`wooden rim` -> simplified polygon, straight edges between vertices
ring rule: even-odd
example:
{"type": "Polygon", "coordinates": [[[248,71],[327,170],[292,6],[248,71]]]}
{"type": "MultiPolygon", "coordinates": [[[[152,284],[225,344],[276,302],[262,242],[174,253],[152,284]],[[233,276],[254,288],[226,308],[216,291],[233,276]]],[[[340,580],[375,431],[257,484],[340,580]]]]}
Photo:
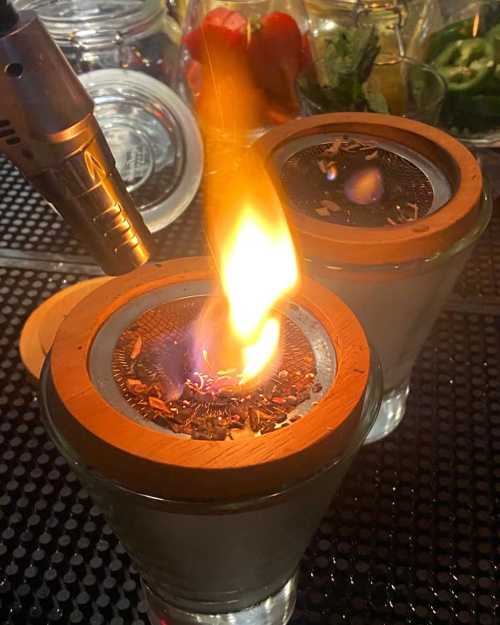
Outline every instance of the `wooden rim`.
{"type": "Polygon", "coordinates": [[[391,141],[411,148],[435,164],[447,176],[452,188],[452,197],[442,208],[413,224],[404,224],[389,228],[367,228],[343,226],[323,222],[298,211],[289,210],[290,221],[298,236],[306,256],[332,262],[362,265],[394,264],[428,258],[444,250],[467,234],[477,219],[483,186],[482,176],[479,164],[469,150],[455,139],[439,129],[414,121],[394,116],[366,113],[335,113],[305,118],[272,130],[254,144],[254,148],[265,161],[286,206],[286,196],[279,177],[273,169],[272,162],[274,153],[290,140],[319,133],[338,132],[364,134],[391,141]]]}
{"type": "Polygon", "coordinates": [[[25,322],[20,335],[19,348],[22,361],[33,381],[38,382],[40,377],[44,361],[51,348],[57,329],[73,307],[90,292],[112,278],[108,276],[103,276],[83,281],[64,288],[47,299],[34,310],[25,322]]]}
{"type": "Polygon", "coordinates": [[[54,428],[80,459],[106,477],[134,490],[165,498],[197,501],[218,500],[234,500],[278,492],[285,486],[306,478],[332,463],[345,448],[347,434],[358,422],[369,375],[369,348],[362,328],[350,310],[332,293],[307,279],[294,300],[317,318],[329,336],[337,354],[337,373],[333,384],[322,400],[307,416],[288,427],[257,438],[219,442],[182,439],[149,428],[121,414],[103,399],[91,382],[87,364],[93,340],[102,325],[112,313],[131,300],[151,290],[181,282],[210,279],[215,273],[208,259],[192,258],[151,265],[114,280],[95,291],[75,308],[59,329],[51,354],[50,375],[60,407],[49,398],[49,418],[54,428]]]}

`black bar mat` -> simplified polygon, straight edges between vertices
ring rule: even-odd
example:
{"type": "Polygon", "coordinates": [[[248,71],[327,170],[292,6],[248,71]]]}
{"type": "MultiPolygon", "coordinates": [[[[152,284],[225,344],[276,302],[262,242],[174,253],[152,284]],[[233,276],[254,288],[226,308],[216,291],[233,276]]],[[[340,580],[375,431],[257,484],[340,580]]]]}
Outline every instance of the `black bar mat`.
{"type": "MultiPolygon", "coordinates": [[[[12,165],[0,157],[0,255],[2,250],[18,250],[25,253],[38,252],[57,254],[62,257],[75,256],[80,257],[87,262],[91,262],[87,252],[73,236],[70,230],[56,212],[49,208],[12,165]]],[[[461,298],[480,297],[500,297],[500,214],[495,210],[491,224],[477,246],[475,253],[469,262],[455,289],[455,295],[461,298]]],[[[202,209],[199,197],[179,219],[155,237],[158,245],[157,256],[158,260],[181,256],[201,255],[207,253],[202,230],[202,209]]]]}
{"type": "MultiPolygon", "coordinates": [[[[298,602],[293,625],[368,625],[467,624],[494,625],[498,620],[500,569],[500,317],[446,311],[440,318],[414,372],[408,412],[401,426],[385,441],[362,449],[341,490],[311,543],[301,565],[298,602]]],[[[47,437],[39,417],[38,399],[28,382],[17,352],[17,338],[26,316],[49,295],[81,278],[75,275],[0,267],[0,540],[0,624],[36,624],[147,625],[137,574],[124,550],[91,500],[47,437]]]]}
{"type": "MultiPolygon", "coordinates": [[[[27,253],[38,252],[55,254],[64,257],[75,256],[80,257],[86,262],[91,261],[88,252],[73,236],[72,232],[62,219],[41,197],[12,165],[0,156],[0,249],[17,250],[27,253]]],[[[205,253],[205,247],[202,231],[202,214],[200,202],[195,200],[181,217],[155,237],[157,244],[157,259],[164,259],[180,256],[201,255],[205,253]]]]}

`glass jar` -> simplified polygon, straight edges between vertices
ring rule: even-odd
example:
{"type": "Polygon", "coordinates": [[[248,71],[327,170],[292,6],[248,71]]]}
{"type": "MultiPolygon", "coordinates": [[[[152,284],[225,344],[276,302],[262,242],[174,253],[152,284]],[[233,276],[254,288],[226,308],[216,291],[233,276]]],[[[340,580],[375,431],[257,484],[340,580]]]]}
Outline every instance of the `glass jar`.
{"type": "Polygon", "coordinates": [[[446,95],[446,83],[440,75],[433,67],[406,57],[397,57],[387,61],[375,62],[369,75],[363,83],[362,91],[349,88],[354,86],[352,68],[336,73],[336,88],[326,87],[328,79],[328,69],[325,65],[325,61],[316,61],[313,71],[305,71],[299,82],[305,112],[309,115],[348,110],[365,110],[402,116],[432,124],[437,124],[446,95]]]}
{"type": "Polygon", "coordinates": [[[462,1],[458,0],[454,2],[441,3],[442,11],[440,17],[427,25],[428,36],[420,47],[420,59],[434,66],[447,82],[447,96],[442,110],[440,122],[442,126],[468,144],[476,147],[496,147],[500,141],[500,3],[496,0],[462,1]]]}
{"type": "Polygon", "coordinates": [[[119,0],[18,0],[15,5],[19,9],[28,9],[36,11],[74,69],[79,74],[102,68],[121,68],[142,71],[170,85],[177,59],[180,30],[175,20],[166,13],[164,0],[130,0],[126,2],[119,0]]]}
{"type": "Polygon", "coordinates": [[[204,135],[209,128],[234,136],[241,132],[252,137],[268,128],[293,119],[302,113],[296,85],[298,74],[310,58],[309,30],[307,14],[303,0],[190,0],[184,23],[177,79],[177,89],[184,99],[197,113],[204,135]]]}
{"type": "Polygon", "coordinates": [[[435,124],[439,116],[446,89],[443,78],[431,67],[409,57],[406,51],[407,32],[406,27],[409,18],[415,23],[415,11],[409,11],[406,2],[396,0],[376,1],[355,1],[330,2],[326,0],[309,0],[308,5],[313,37],[314,62],[304,67],[299,80],[299,86],[307,114],[349,111],[365,111],[396,114],[435,124]]]}
{"type": "Polygon", "coordinates": [[[485,229],[491,217],[491,198],[483,191],[480,167],[471,153],[457,141],[443,132],[426,125],[398,117],[356,113],[304,118],[287,131],[270,132],[254,146],[266,161],[289,211],[291,223],[302,246],[306,271],[345,300],[361,321],[381,360],[384,380],[384,397],[379,415],[367,441],[372,442],[384,437],[396,427],[404,415],[412,367],[444,303],[470,255],[473,245],[485,229]]]}
{"type": "Polygon", "coordinates": [[[397,51],[398,56],[405,56],[411,58],[419,58],[421,54],[421,47],[425,38],[430,34],[431,27],[440,28],[443,22],[443,13],[448,5],[457,4],[452,2],[441,3],[435,0],[388,0],[384,1],[348,0],[306,0],[306,5],[311,21],[311,26],[314,37],[326,36],[338,25],[350,27],[359,19],[359,13],[363,14],[365,21],[375,20],[385,43],[384,50],[385,55],[391,50],[397,51]]]}
{"type": "Polygon", "coordinates": [[[407,9],[405,0],[342,0],[338,1],[326,0],[306,0],[306,5],[311,23],[311,31],[317,53],[322,56],[323,39],[328,39],[336,29],[345,29],[349,30],[373,26],[377,32],[379,49],[378,53],[380,60],[385,60],[389,57],[404,56],[403,29],[407,15],[407,9]]]}
{"type": "Polygon", "coordinates": [[[405,48],[405,54],[411,58],[420,59],[422,56],[422,48],[430,34],[433,30],[443,28],[444,18],[443,10],[453,2],[441,2],[434,0],[412,0],[407,4],[408,14],[403,29],[403,40],[405,48]]]}

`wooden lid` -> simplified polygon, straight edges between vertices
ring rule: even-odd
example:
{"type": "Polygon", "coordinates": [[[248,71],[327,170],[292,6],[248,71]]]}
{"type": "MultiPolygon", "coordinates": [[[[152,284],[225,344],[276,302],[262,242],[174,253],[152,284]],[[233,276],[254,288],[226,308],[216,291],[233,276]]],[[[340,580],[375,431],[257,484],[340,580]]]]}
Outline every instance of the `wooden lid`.
{"type": "Polygon", "coordinates": [[[21,332],[19,348],[22,361],[34,381],[38,382],[44,361],[52,346],[57,331],[62,322],[77,303],[98,287],[112,278],[104,276],[81,282],[63,289],[46,300],[34,310],[25,323],[21,332]]]}
{"type": "Polygon", "coordinates": [[[304,118],[279,127],[264,135],[253,147],[265,161],[283,200],[287,205],[287,196],[272,160],[277,151],[289,142],[298,138],[331,132],[368,135],[402,145],[415,151],[430,161],[443,172],[451,186],[452,197],[442,208],[415,222],[389,227],[362,228],[332,224],[310,216],[289,206],[289,217],[307,257],[318,258],[330,263],[334,262],[365,265],[394,264],[431,257],[444,250],[467,234],[475,222],[479,210],[483,185],[480,167],[471,152],[454,138],[440,130],[415,121],[393,116],[365,113],[335,113],[304,118]]]}
{"type": "Polygon", "coordinates": [[[74,309],[58,331],[52,350],[49,375],[44,381],[45,408],[51,425],[81,460],[104,476],[134,490],[167,499],[197,501],[230,501],[278,492],[285,486],[304,479],[331,464],[342,454],[351,439],[348,434],[359,422],[362,403],[369,376],[370,358],[368,345],[362,328],[350,310],[332,293],[309,280],[305,281],[294,301],[316,317],[329,336],[337,355],[337,370],[334,382],[320,403],[306,416],[290,426],[258,437],[216,442],[180,438],[148,427],[123,415],[103,399],[92,383],[87,364],[94,337],[110,315],[135,298],[150,291],[173,284],[212,279],[215,271],[208,259],[192,258],[146,266],[128,275],[114,279],[84,300],[74,309]]]}

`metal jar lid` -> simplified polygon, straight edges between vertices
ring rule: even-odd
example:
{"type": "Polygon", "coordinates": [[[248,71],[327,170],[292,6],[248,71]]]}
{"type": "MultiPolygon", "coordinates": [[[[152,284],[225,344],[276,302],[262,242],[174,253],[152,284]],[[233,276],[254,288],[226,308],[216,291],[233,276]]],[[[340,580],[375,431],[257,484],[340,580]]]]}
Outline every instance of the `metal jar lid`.
{"type": "Polygon", "coordinates": [[[181,215],[190,204],[199,188],[203,167],[203,145],[196,121],[187,107],[171,89],[159,81],[139,72],[120,69],[104,69],[83,74],[79,78],[95,103],[95,115],[115,157],[117,168],[125,182],[148,228],[154,233],[166,227],[181,215]]]}

